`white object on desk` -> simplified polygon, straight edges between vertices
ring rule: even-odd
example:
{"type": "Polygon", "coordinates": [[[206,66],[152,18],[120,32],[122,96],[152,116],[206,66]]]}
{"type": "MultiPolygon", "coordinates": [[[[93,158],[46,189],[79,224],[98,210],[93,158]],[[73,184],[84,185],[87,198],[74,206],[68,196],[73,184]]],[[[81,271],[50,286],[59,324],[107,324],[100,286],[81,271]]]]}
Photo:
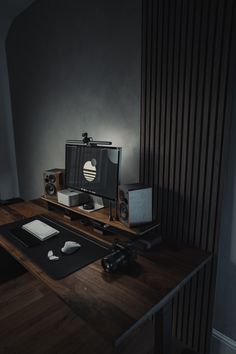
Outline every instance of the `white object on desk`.
{"type": "Polygon", "coordinates": [[[104,208],[104,206],[103,199],[100,197],[92,195],[89,196],[93,199],[94,207],[93,209],[84,209],[83,206],[80,206],[78,207],[79,209],[89,213],[100,209],[104,208]]]}
{"type": "Polygon", "coordinates": [[[70,241],[66,241],[64,245],[61,249],[61,252],[67,254],[71,254],[78,250],[81,246],[78,242],[70,241]]]}
{"type": "Polygon", "coordinates": [[[60,260],[59,259],[59,257],[54,255],[52,250],[51,249],[48,253],[48,257],[50,261],[60,260]]]}
{"type": "Polygon", "coordinates": [[[60,233],[59,232],[59,231],[43,222],[39,220],[35,220],[33,221],[23,225],[22,228],[23,229],[39,239],[40,241],[44,241],[60,233]]]}
{"type": "Polygon", "coordinates": [[[58,202],[64,205],[72,207],[72,206],[76,206],[82,204],[87,201],[88,196],[84,192],[76,191],[72,189],[64,189],[66,190],[62,190],[58,191],[57,196],[58,202]]]}

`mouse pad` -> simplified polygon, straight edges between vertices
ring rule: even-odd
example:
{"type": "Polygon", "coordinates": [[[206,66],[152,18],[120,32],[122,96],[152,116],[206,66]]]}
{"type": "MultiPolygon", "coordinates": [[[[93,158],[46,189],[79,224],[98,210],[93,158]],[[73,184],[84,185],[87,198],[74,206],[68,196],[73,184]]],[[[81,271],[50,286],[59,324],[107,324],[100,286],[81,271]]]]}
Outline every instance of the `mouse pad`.
{"type": "Polygon", "coordinates": [[[110,249],[96,241],[89,239],[81,233],[50,218],[41,215],[31,218],[5,225],[0,227],[0,234],[2,235],[11,243],[16,247],[33,262],[39,266],[46,274],[55,279],[61,279],[110,253],[110,249]],[[21,239],[21,226],[36,219],[40,220],[56,229],[61,233],[43,242],[39,241],[30,244],[26,242],[25,233],[21,239]],[[78,242],[81,246],[81,248],[71,255],[64,254],[60,251],[66,241],[73,241],[78,242]],[[48,250],[52,250],[55,256],[60,256],[59,260],[55,261],[50,261],[48,258],[48,250]]]}

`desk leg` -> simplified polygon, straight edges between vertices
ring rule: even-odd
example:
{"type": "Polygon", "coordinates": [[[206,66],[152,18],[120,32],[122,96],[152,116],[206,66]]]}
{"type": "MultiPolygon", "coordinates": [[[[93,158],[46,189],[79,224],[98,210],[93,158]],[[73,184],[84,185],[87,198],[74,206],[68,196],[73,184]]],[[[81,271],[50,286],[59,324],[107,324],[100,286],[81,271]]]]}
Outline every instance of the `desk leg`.
{"type": "Polygon", "coordinates": [[[172,352],[172,302],[168,304],[161,310],[156,314],[154,319],[155,323],[155,348],[154,353],[157,354],[171,354],[172,352]]]}

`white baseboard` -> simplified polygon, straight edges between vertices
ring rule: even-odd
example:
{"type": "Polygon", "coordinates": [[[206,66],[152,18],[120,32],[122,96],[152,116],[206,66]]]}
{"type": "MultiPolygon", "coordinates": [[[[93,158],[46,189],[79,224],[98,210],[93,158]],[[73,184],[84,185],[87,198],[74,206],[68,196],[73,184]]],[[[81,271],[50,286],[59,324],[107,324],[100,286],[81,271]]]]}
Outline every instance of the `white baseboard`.
{"type": "Polygon", "coordinates": [[[236,341],[231,338],[228,337],[219,331],[213,328],[212,332],[212,336],[218,340],[223,343],[229,348],[235,351],[236,354],[236,341]]]}

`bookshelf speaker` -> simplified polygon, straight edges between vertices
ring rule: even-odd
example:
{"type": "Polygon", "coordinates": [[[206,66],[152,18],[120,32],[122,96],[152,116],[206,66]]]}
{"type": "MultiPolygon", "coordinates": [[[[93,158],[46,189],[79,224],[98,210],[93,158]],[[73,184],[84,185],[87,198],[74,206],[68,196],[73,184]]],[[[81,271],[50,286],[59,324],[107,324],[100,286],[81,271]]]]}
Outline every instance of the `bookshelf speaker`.
{"type": "Polygon", "coordinates": [[[145,186],[141,184],[128,184],[124,185],[120,185],[118,188],[119,213],[119,217],[121,222],[128,226],[132,226],[141,225],[145,223],[152,222],[152,188],[145,186]]]}
{"type": "Polygon", "coordinates": [[[63,179],[64,171],[63,169],[55,168],[54,169],[46,170],[43,174],[44,186],[44,190],[45,194],[49,196],[53,196],[57,194],[57,192],[63,188],[63,179]]]}

